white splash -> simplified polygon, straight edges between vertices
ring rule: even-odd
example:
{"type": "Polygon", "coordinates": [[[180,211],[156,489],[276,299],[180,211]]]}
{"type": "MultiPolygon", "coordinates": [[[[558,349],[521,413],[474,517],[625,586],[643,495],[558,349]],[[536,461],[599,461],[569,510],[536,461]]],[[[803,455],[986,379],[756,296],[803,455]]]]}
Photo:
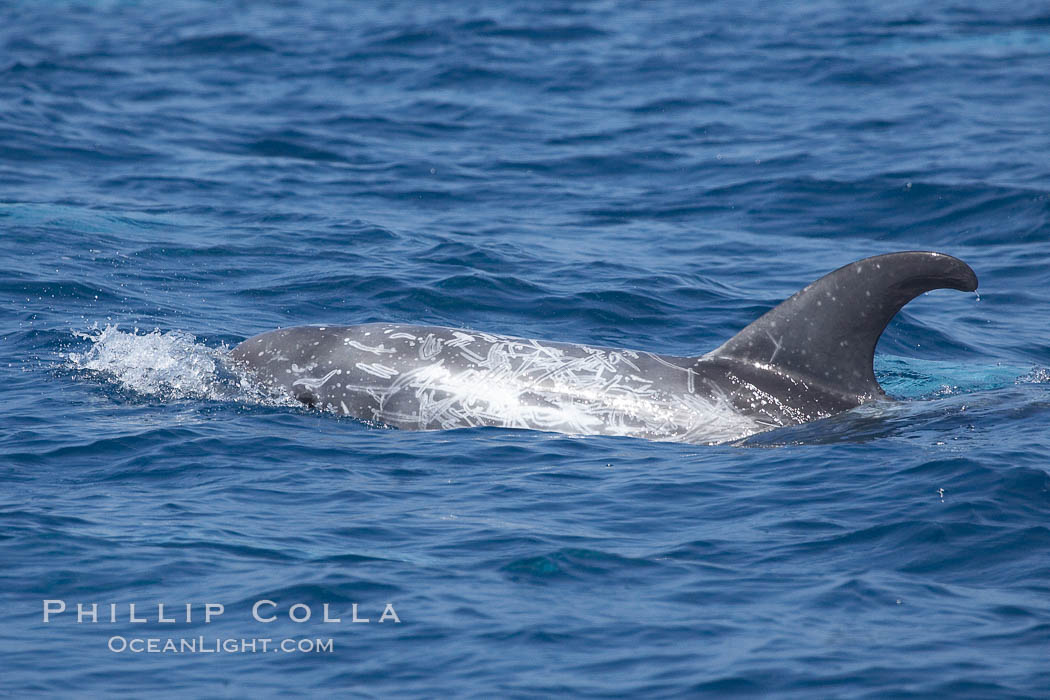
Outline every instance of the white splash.
{"type": "Polygon", "coordinates": [[[199,342],[192,334],[177,330],[162,332],[158,329],[141,333],[138,328],[128,332],[119,330],[116,325],[85,332],[74,332],[75,336],[90,341],[90,346],[82,352],[69,352],[64,355],[65,368],[114,383],[121,389],[145,396],[167,400],[194,399],[216,400],[269,405],[296,405],[288,396],[276,395],[234,371],[227,366],[228,349],[224,347],[211,347],[199,342]]]}

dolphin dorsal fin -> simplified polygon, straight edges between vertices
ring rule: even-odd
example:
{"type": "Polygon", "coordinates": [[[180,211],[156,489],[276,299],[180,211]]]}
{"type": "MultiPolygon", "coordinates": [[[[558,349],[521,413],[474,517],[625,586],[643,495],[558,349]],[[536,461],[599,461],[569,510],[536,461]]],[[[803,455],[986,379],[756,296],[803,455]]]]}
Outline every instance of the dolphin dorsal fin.
{"type": "Polygon", "coordinates": [[[973,292],[977,287],[977,276],[967,264],[952,256],[931,252],[898,252],[864,259],[835,270],[807,286],[755,321],[706,357],[761,364],[809,383],[816,383],[839,393],[860,396],[885,396],[873,373],[874,348],[888,323],[903,306],[922,293],[941,287],[973,292]]]}

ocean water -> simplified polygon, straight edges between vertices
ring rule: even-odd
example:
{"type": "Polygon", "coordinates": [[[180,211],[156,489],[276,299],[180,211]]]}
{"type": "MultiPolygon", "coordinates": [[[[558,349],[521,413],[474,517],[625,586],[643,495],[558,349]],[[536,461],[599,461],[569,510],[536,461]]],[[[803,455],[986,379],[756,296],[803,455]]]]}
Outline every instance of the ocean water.
{"type": "Polygon", "coordinates": [[[1044,3],[474,2],[20,2],[0,7],[0,695],[31,696],[274,696],[677,697],[705,693],[790,697],[1045,697],[1050,690],[1050,88],[1050,16],[1044,3]],[[534,338],[700,355],[818,276],[863,256],[908,249],[940,250],[968,261],[981,279],[979,295],[940,290],[916,299],[890,324],[877,350],[876,373],[895,401],[717,446],[509,430],[399,431],[311,411],[271,397],[227,366],[228,349],[246,337],[281,326],[385,321],[445,325],[534,338]],[[293,640],[293,650],[228,652],[220,640],[293,640]],[[196,640],[197,651],[133,651],[151,639],[196,640]],[[76,604],[98,604],[98,622],[77,622],[76,604]],[[43,621],[46,601],[63,601],[67,610],[43,621]]]}

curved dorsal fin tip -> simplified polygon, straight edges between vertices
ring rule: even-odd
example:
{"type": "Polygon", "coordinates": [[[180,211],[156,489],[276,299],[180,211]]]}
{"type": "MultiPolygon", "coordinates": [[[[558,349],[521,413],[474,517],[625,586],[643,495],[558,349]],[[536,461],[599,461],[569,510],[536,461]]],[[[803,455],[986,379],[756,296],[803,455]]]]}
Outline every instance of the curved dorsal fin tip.
{"type": "Polygon", "coordinates": [[[965,262],[946,254],[922,251],[909,251],[870,257],[844,266],[811,283],[748,326],[706,357],[767,364],[779,371],[822,384],[827,382],[814,376],[811,367],[818,366],[823,377],[836,379],[830,389],[843,394],[880,396],[884,393],[875,378],[872,366],[875,347],[883,331],[896,313],[916,296],[933,289],[950,288],[962,291],[975,291],[978,283],[976,274],[965,262]]]}

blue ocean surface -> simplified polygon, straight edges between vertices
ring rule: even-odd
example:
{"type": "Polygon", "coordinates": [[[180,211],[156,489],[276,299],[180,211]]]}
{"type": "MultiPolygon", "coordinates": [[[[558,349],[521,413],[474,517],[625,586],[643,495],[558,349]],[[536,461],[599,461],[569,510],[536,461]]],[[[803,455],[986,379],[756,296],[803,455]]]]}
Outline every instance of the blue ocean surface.
{"type": "Polygon", "coordinates": [[[178,697],[402,696],[545,697],[685,697],[702,693],[794,697],[1047,697],[1050,686],[1050,15],[1045,2],[726,3],[599,1],[381,3],[19,0],[0,7],[0,695],[178,697]],[[915,299],[891,323],[877,348],[876,374],[896,402],[879,402],[824,420],[711,446],[487,428],[424,432],[389,429],[275,400],[228,364],[229,349],[245,338],[281,326],[399,321],[689,356],[709,351],[806,284],[845,263],[879,253],[918,249],[955,254],[978,272],[978,294],[939,290],[915,299]]]}

